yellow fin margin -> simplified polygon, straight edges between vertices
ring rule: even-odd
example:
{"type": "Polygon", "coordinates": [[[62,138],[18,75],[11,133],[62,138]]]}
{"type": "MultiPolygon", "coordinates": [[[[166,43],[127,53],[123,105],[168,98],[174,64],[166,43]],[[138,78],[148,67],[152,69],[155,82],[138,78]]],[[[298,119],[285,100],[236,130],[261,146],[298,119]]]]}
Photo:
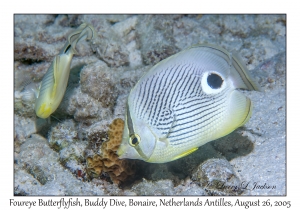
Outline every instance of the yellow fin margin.
{"type": "Polygon", "coordinates": [[[51,108],[49,107],[46,108],[46,103],[43,103],[38,110],[36,114],[37,114],[37,116],[41,118],[45,118],[49,117],[52,112],[51,108]]]}
{"type": "Polygon", "coordinates": [[[193,148],[185,152],[184,152],[181,154],[172,159],[173,160],[175,160],[181,158],[190,154],[194,152],[199,148],[197,147],[195,148],[193,148]]]}
{"type": "Polygon", "coordinates": [[[251,100],[247,97],[246,96],[247,102],[246,101],[247,105],[247,108],[248,112],[245,119],[241,124],[239,127],[240,127],[247,123],[249,120],[252,114],[252,110],[253,108],[251,100]]]}

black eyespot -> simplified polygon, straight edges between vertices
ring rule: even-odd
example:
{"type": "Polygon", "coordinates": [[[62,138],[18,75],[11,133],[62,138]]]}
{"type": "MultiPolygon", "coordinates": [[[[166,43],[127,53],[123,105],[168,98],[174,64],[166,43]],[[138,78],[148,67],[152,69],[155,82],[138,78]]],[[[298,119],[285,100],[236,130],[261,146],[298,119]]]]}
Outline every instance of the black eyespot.
{"type": "Polygon", "coordinates": [[[208,85],[213,89],[218,89],[222,86],[223,82],[223,79],[217,74],[213,73],[209,75],[208,74],[207,81],[208,85]]]}
{"type": "Polygon", "coordinates": [[[139,135],[135,134],[132,134],[129,139],[129,144],[132,146],[136,146],[140,143],[140,139],[139,135]]]}
{"type": "Polygon", "coordinates": [[[136,144],[138,141],[136,137],[135,136],[132,140],[132,144],[136,144]]]}

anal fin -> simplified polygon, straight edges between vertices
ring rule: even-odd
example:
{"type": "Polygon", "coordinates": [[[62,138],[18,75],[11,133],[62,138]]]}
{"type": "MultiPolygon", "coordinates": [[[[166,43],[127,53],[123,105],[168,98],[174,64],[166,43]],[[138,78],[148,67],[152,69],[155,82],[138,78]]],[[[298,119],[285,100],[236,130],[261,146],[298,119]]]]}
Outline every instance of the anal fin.
{"type": "Polygon", "coordinates": [[[199,148],[197,147],[195,148],[193,148],[187,151],[182,153],[182,154],[179,155],[172,159],[175,160],[181,158],[190,154],[194,152],[199,148]]]}

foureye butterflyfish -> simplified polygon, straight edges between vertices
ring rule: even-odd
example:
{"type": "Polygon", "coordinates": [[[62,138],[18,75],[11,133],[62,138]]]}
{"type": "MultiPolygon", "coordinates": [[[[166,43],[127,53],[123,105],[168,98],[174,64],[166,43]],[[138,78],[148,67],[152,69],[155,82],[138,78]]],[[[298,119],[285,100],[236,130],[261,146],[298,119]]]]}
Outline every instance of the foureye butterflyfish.
{"type": "Polygon", "coordinates": [[[251,100],[236,89],[259,90],[258,86],[247,71],[245,66],[239,58],[226,50],[222,48],[211,45],[197,45],[180,52],[160,62],[150,69],[137,83],[133,88],[128,96],[124,129],[122,142],[117,152],[120,158],[139,159],[149,162],[160,163],[172,161],[185,156],[197,150],[197,148],[208,142],[215,140],[228,134],[237,128],[245,124],[251,116],[252,106],[251,100]]]}
{"type": "Polygon", "coordinates": [[[56,55],[54,59],[42,80],[36,97],[35,108],[36,115],[41,118],[47,118],[57,109],[61,102],[65,93],[69,77],[70,71],[70,67],[72,59],[74,54],[78,54],[75,48],[78,41],[85,37],[87,41],[91,39],[95,36],[94,27],[88,24],[83,23],[72,33],[68,36],[68,40],[58,55],[56,55]]]}

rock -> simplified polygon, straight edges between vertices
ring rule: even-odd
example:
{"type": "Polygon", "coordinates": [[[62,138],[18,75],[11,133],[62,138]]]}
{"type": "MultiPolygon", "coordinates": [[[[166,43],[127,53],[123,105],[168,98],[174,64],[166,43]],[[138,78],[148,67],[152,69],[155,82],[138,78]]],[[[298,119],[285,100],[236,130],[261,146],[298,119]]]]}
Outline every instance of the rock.
{"type": "Polygon", "coordinates": [[[101,102],[95,99],[87,94],[82,92],[79,88],[76,88],[71,96],[70,96],[67,109],[67,113],[70,115],[73,115],[75,120],[81,122],[83,122],[88,125],[92,125],[92,124],[100,121],[104,124],[108,124],[111,116],[113,111],[109,108],[103,108],[101,102]]]}
{"type": "Polygon", "coordinates": [[[103,108],[108,108],[112,109],[115,103],[118,93],[115,87],[115,75],[114,77],[115,72],[111,69],[108,68],[106,64],[100,61],[98,62],[84,67],[81,71],[80,76],[80,80],[81,88],[82,92],[86,93],[91,96],[95,99],[100,102],[103,108]]]}
{"type": "Polygon", "coordinates": [[[199,166],[194,172],[191,179],[198,183],[203,188],[211,195],[240,195],[243,191],[241,187],[241,182],[235,173],[232,167],[228,161],[224,159],[209,159],[203,163],[199,165],[199,166]]]}
{"type": "Polygon", "coordinates": [[[15,139],[16,140],[20,142],[18,143],[23,143],[27,137],[28,137],[32,134],[36,133],[41,130],[41,128],[47,124],[47,121],[43,119],[33,118],[28,118],[22,117],[18,115],[14,115],[14,122],[15,122],[14,126],[15,130],[14,129],[15,135],[14,133],[15,139]]]}
{"type": "Polygon", "coordinates": [[[174,54],[180,50],[174,45],[174,41],[173,30],[174,20],[178,16],[168,15],[144,15],[140,20],[137,25],[138,37],[139,44],[141,47],[141,51],[143,62],[147,65],[153,65],[166,58],[174,54]]]}
{"type": "Polygon", "coordinates": [[[32,195],[85,195],[103,195],[104,191],[99,187],[81,181],[74,177],[70,171],[65,170],[59,162],[59,155],[49,147],[46,139],[38,135],[32,135],[32,137],[25,142],[21,147],[21,151],[18,160],[18,164],[16,167],[16,175],[21,175],[16,177],[15,185],[16,189],[15,193],[23,195],[29,194],[32,195]],[[72,188],[68,187],[72,185],[72,188]]]}
{"type": "Polygon", "coordinates": [[[49,143],[49,144],[54,150],[59,151],[71,145],[77,141],[78,141],[78,137],[77,130],[75,126],[75,124],[73,120],[66,120],[65,122],[59,123],[55,126],[51,128],[48,139],[49,143]]]}
{"type": "Polygon", "coordinates": [[[155,182],[153,181],[149,181],[145,179],[143,179],[142,182],[139,183],[132,186],[132,191],[139,195],[148,196],[159,196],[174,195],[174,186],[171,180],[160,180],[155,182]]]}
{"type": "Polygon", "coordinates": [[[187,179],[183,181],[177,186],[174,189],[176,193],[176,195],[194,196],[196,196],[207,195],[207,194],[203,188],[199,187],[200,186],[191,180],[192,179],[187,178],[187,179]]]}

